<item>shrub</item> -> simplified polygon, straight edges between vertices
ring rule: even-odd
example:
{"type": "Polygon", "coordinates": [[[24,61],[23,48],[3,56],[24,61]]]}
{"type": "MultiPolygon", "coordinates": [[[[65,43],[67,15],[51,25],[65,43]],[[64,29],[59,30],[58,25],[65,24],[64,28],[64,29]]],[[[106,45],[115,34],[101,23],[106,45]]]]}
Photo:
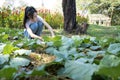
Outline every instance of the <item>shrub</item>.
{"type": "MultiPolygon", "coordinates": [[[[8,7],[6,8],[4,8],[0,9],[0,27],[4,27],[15,28],[23,28],[23,23],[22,25],[24,14],[24,10],[19,9],[19,11],[17,10],[13,11],[8,7]]],[[[46,10],[42,9],[38,11],[38,13],[41,17],[45,19],[46,22],[51,25],[53,29],[59,29],[63,28],[64,21],[63,18],[62,14],[61,14],[58,12],[53,12],[55,13],[51,12],[49,11],[51,10],[46,10]]],[[[81,16],[77,16],[76,18],[78,23],[86,22],[89,20],[86,18],[81,16]]]]}
{"type": "Polygon", "coordinates": [[[39,15],[45,19],[45,21],[49,23],[52,27],[52,28],[57,29],[63,28],[63,16],[58,12],[56,12],[52,14],[48,12],[44,13],[40,13],[39,15]]]}
{"type": "Polygon", "coordinates": [[[24,11],[17,11],[17,10],[13,12],[9,7],[5,8],[0,9],[1,13],[0,11],[0,26],[3,27],[17,28],[21,28],[22,26],[23,12],[24,11]]]}
{"type": "Polygon", "coordinates": [[[78,15],[76,18],[76,21],[79,23],[88,22],[88,18],[86,18],[83,16],[78,15]]]}

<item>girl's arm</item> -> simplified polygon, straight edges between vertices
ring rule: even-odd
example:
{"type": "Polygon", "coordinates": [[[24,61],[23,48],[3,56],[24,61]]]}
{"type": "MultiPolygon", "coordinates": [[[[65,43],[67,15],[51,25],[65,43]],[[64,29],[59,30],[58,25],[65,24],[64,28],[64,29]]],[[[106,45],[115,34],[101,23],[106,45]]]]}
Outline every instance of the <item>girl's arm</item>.
{"type": "Polygon", "coordinates": [[[29,27],[28,23],[27,25],[26,23],[26,28],[29,34],[32,38],[37,38],[41,40],[42,40],[42,37],[35,35],[29,27]]]}
{"type": "Polygon", "coordinates": [[[38,15],[38,20],[42,21],[44,25],[48,28],[51,33],[52,37],[54,37],[55,36],[52,28],[44,19],[39,16],[38,15]]]}

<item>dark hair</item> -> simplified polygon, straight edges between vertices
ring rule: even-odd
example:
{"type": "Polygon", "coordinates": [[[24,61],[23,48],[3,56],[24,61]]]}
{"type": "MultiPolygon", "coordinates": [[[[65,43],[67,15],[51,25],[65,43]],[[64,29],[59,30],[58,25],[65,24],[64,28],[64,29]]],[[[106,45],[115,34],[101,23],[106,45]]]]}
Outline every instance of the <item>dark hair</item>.
{"type": "Polygon", "coordinates": [[[30,16],[30,18],[33,18],[33,14],[38,11],[33,7],[31,6],[29,7],[28,5],[25,9],[24,16],[23,25],[26,29],[25,23],[26,25],[26,23],[30,16]],[[29,16],[29,17],[28,18],[28,16],[29,16]]]}

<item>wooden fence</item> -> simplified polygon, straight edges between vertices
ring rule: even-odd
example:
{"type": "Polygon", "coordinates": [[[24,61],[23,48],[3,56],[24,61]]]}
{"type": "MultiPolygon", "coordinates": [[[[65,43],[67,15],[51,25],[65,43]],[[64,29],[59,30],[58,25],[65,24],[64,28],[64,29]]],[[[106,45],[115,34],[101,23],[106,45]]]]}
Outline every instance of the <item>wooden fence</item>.
{"type": "Polygon", "coordinates": [[[102,14],[90,14],[89,17],[89,23],[91,24],[95,24],[103,26],[111,26],[111,18],[102,14]]]}

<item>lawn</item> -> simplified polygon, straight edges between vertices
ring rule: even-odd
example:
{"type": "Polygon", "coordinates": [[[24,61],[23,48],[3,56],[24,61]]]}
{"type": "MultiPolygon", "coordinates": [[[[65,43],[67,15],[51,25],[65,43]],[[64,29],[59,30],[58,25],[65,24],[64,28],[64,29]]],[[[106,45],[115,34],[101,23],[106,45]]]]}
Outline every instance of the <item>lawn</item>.
{"type": "MultiPolygon", "coordinates": [[[[90,25],[87,31],[87,32],[88,33],[83,35],[93,36],[91,37],[96,37],[97,39],[108,38],[118,38],[120,35],[120,26],[112,26],[108,27],[104,26],[92,25],[90,25]]],[[[17,36],[17,34],[14,34],[19,31],[20,33],[19,34],[23,35],[21,34],[23,31],[23,29],[15,29],[3,28],[4,27],[0,28],[0,33],[5,32],[12,36],[17,36]]],[[[60,35],[71,36],[75,34],[69,34],[65,33],[62,29],[55,29],[54,31],[56,35],[60,35]]],[[[50,32],[46,29],[44,29],[42,35],[43,36],[50,36],[50,32]]]]}
{"type": "MultiPolygon", "coordinates": [[[[97,39],[110,38],[118,38],[120,35],[120,26],[112,26],[108,27],[104,26],[92,25],[90,25],[87,31],[87,32],[88,33],[83,35],[93,36],[91,37],[96,37],[97,39]]],[[[63,31],[64,30],[56,29],[58,30],[54,30],[56,34],[62,35],[71,36],[75,34],[68,34],[63,31]]],[[[47,34],[45,33],[49,34],[50,33],[46,30],[44,30],[43,34],[47,34]]],[[[81,36],[83,36],[82,34],[81,36]]]]}
{"type": "Polygon", "coordinates": [[[119,36],[120,34],[120,26],[112,26],[108,27],[104,26],[90,25],[89,29],[88,30],[88,35],[93,36],[99,38],[115,38],[119,36]]]}

